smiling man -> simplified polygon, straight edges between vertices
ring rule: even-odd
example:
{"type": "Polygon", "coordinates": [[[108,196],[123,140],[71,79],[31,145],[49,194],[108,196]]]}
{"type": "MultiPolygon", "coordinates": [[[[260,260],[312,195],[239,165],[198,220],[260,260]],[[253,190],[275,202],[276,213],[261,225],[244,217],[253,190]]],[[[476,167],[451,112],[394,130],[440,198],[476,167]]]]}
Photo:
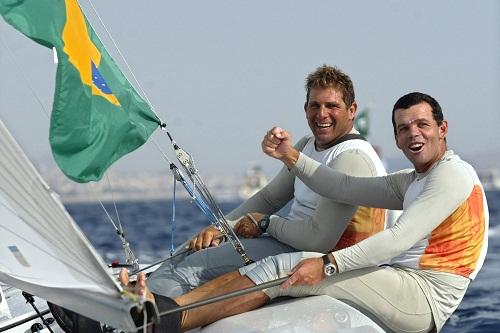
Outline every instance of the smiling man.
{"type": "MultiPolygon", "coordinates": [[[[324,252],[349,246],[384,229],[385,209],[354,206],[323,198],[311,190],[284,166],[268,185],[226,216],[245,248],[250,258],[254,260],[285,252],[306,251],[324,252]],[[283,214],[277,212],[291,201],[289,213],[283,214]]],[[[307,156],[331,168],[351,175],[364,176],[386,175],[384,167],[372,146],[352,127],[357,108],[353,84],[350,77],[335,67],[322,65],[306,77],[306,99],[304,105],[305,114],[311,133],[300,139],[295,147],[307,156]]],[[[233,271],[244,265],[241,258],[228,242],[220,244],[221,232],[211,225],[193,237],[189,245],[192,251],[165,262],[148,280],[148,285],[154,293],[171,297],[184,294],[196,287],[225,273],[233,271]]]]}
{"type": "Polygon", "coordinates": [[[316,149],[321,150],[331,148],[337,140],[353,131],[353,122],[357,108],[357,105],[352,95],[347,93],[344,101],[344,93],[340,90],[332,86],[328,87],[326,81],[323,88],[317,83],[318,87],[309,87],[306,101],[304,107],[308,124],[314,136],[316,149]]]}
{"type": "Polygon", "coordinates": [[[444,154],[446,150],[446,136],[448,129],[447,121],[443,120],[443,115],[437,102],[433,99],[422,96],[421,98],[426,101],[412,106],[393,114],[393,124],[395,137],[398,148],[402,150],[404,154],[412,163],[418,173],[423,173],[438,161],[444,154]]]}

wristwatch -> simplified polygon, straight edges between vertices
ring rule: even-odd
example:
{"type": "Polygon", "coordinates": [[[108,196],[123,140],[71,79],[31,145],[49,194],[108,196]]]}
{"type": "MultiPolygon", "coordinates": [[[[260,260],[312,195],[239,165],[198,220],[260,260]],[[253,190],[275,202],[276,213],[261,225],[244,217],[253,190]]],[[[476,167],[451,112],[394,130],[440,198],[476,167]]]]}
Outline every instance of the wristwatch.
{"type": "Polygon", "coordinates": [[[270,216],[268,215],[264,215],[260,221],[258,222],[258,226],[260,229],[262,233],[265,233],[269,225],[270,221],[270,216]]]}
{"type": "Polygon", "coordinates": [[[324,265],[323,269],[326,276],[332,276],[336,274],[337,273],[337,269],[335,265],[330,261],[328,254],[322,256],[323,261],[324,265]]]}

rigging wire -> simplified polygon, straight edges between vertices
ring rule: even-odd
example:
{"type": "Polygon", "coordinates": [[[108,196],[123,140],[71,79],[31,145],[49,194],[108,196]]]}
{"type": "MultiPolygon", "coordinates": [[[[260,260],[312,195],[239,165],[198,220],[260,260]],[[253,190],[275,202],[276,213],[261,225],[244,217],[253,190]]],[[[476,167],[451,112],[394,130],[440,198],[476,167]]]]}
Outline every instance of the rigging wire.
{"type": "Polygon", "coordinates": [[[114,206],[115,212],[119,227],[119,231],[123,234],[123,229],[118,211],[116,203],[114,196],[114,192],[112,189],[111,183],[109,179],[108,173],[105,174],[105,175],[108,185],[108,186],[111,190],[111,194],[112,200],[114,206]]]}
{"type": "MultiPolygon", "coordinates": [[[[130,247],[130,244],[126,238],[119,218],[116,202],[113,195],[114,191],[111,190],[112,199],[115,209],[119,223],[119,227],[118,227],[101,200],[96,193],[91,190],[90,191],[96,200],[97,200],[107,216],[109,221],[113,226],[122,243],[122,248],[124,252],[126,263],[132,265],[134,270],[139,270],[139,263],[138,259],[130,247]]],[[[111,187],[109,183],[107,184],[111,187]]],[[[89,187],[92,188],[92,186],[89,187]]]]}
{"type": "Polygon", "coordinates": [[[176,222],[176,187],[177,181],[175,175],[173,175],[173,193],[172,210],[172,214],[170,230],[171,238],[171,244],[170,255],[172,256],[175,251],[175,246],[174,242],[175,242],[176,222]]]}
{"type": "Polygon", "coordinates": [[[173,163],[164,152],[161,148],[160,146],[153,136],[151,136],[150,139],[153,143],[159,152],[161,156],[169,165],[173,164],[173,163]]]}
{"type": "Polygon", "coordinates": [[[13,52],[10,48],[7,43],[5,43],[0,33],[0,44],[6,49],[9,56],[17,68],[26,84],[38,103],[41,107],[43,112],[47,118],[48,119],[50,118],[49,113],[36,92],[27,76],[23,70],[21,65],[18,62],[15,57],[13,52]]]}
{"type": "MultiPolygon", "coordinates": [[[[203,201],[205,205],[207,205],[211,215],[214,219],[213,223],[217,228],[233,246],[233,247],[243,260],[245,265],[253,263],[253,261],[246,252],[243,245],[232,228],[202,180],[194,164],[194,161],[189,153],[180,148],[175,142],[169,134],[169,137],[175,149],[177,158],[188,175],[193,184],[193,188],[198,183],[199,194],[204,199],[200,201],[198,197],[194,197],[194,189],[192,194],[197,203],[203,201]]],[[[186,188],[189,193],[189,189],[186,186],[186,188]]]]}
{"type": "Polygon", "coordinates": [[[106,215],[109,221],[113,226],[117,232],[120,232],[120,230],[117,226],[113,219],[106,208],[105,207],[103,203],[99,197],[98,199],[96,195],[95,197],[96,199],[99,203],[106,215]]]}

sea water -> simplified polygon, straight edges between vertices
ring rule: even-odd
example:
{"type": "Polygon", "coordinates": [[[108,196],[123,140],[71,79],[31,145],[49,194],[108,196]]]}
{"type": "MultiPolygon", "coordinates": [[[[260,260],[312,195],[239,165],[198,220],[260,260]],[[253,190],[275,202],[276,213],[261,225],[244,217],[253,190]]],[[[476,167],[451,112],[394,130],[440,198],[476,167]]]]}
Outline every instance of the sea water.
{"type": "MultiPolygon", "coordinates": [[[[124,202],[105,206],[117,226],[121,224],[132,249],[142,263],[149,263],[168,256],[173,248],[181,244],[195,233],[208,225],[206,217],[199,211],[194,203],[187,200],[179,200],[175,202],[175,216],[171,216],[174,209],[174,202],[167,201],[135,202],[124,202]]],[[[462,302],[459,307],[447,322],[442,332],[448,333],[469,332],[500,332],[500,191],[487,192],[490,217],[489,248],[484,265],[477,277],[471,284],[462,302]]],[[[108,263],[116,260],[124,262],[120,240],[104,211],[98,204],[73,204],[67,206],[70,213],[96,248],[108,263]]],[[[220,207],[223,212],[228,212],[239,204],[238,201],[222,203],[220,207]]]]}

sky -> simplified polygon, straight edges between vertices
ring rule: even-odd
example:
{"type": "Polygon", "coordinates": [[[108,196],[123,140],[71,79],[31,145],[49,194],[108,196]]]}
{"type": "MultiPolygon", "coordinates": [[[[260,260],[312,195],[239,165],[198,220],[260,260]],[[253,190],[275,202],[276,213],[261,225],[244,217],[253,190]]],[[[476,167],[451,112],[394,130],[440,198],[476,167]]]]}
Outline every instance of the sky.
{"type": "MultiPolygon", "coordinates": [[[[500,107],[500,2],[492,0],[478,1],[264,1],[217,1],[174,1],[80,0],[81,6],[108,49],[128,77],[132,78],[119,54],[123,55],[152,104],[178,144],[193,155],[201,174],[242,174],[251,164],[259,164],[269,174],[275,174],[282,165],[261,153],[260,143],[265,131],[276,125],[288,130],[296,141],[309,132],[303,109],[305,76],[322,64],[334,65],[349,74],[354,83],[359,110],[369,108],[371,126],[368,140],[381,148],[383,155],[393,167],[406,166],[394,143],[391,116],[392,106],[399,97],[411,91],[426,92],[438,100],[449,123],[448,146],[475,163],[489,166],[500,165],[500,107]],[[93,9],[92,4],[119,48],[115,49],[93,9]]],[[[21,35],[0,19],[0,116],[36,165],[54,165],[48,143],[49,114],[52,107],[55,69],[52,52],[21,35]]],[[[165,133],[158,130],[147,144],[116,163],[112,168],[118,171],[166,171],[168,167],[153,141],[173,160],[174,156],[165,133]]]]}

